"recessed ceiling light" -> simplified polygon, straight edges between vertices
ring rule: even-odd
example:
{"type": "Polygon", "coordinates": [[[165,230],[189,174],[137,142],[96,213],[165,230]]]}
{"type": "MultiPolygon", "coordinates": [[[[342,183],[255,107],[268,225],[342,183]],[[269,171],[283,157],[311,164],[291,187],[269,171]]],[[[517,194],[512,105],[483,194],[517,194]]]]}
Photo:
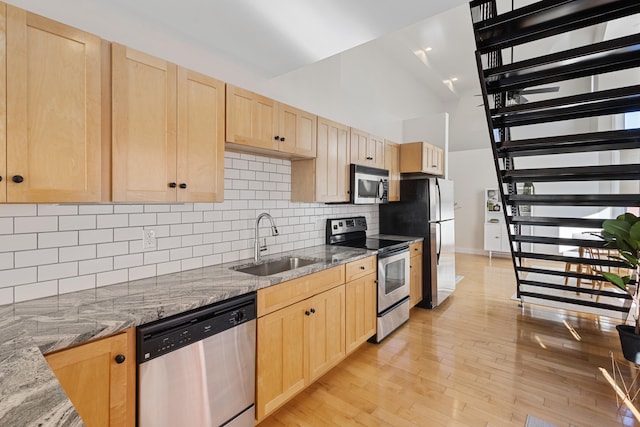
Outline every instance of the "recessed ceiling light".
{"type": "Polygon", "coordinates": [[[423,49],[425,50],[423,51],[428,52],[432,50],[432,47],[427,47],[423,49]]]}
{"type": "Polygon", "coordinates": [[[452,77],[450,80],[453,82],[457,81],[459,79],[456,77],[452,77]]]}

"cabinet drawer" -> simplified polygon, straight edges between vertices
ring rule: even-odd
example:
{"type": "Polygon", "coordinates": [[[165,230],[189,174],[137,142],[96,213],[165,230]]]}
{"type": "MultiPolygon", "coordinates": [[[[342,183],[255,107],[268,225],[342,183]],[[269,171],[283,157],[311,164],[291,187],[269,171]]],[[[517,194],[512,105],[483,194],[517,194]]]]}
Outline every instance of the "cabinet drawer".
{"type": "Polygon", "coordinates": [[[423,242],[415,242],[417,243],[412,243],[410,246],[410,255],[411,257],[419,255],[421,255],[423,251],[423,242]]]}
{"type": "Polygon", "coordinates": [[[260,317],[327,290],[344,283],[345,281],[345,266],[341,265],[272,286],[259,290],[257,294],[258,313],[258,317],[260,317]]]}
{"type": "Polygon", "coordinates": [[[369,274],[376,273],[377,264],[377,256],[372,256],[367,258],[366,258],[346,264],[346,282],[354,280],[369,274]]]}

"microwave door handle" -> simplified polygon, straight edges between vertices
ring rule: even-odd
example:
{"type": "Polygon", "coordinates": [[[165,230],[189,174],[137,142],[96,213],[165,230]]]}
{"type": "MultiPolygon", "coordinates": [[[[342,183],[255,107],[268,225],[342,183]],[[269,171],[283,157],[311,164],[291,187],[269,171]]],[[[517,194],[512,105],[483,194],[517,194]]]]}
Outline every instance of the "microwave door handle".
{"type": "Polygon", "coordinates": [[[382,201],[384,197],[384,181],[381,179],[380,178],[378,185],[378,191],[377,195],[378,199],[382,201]]]}

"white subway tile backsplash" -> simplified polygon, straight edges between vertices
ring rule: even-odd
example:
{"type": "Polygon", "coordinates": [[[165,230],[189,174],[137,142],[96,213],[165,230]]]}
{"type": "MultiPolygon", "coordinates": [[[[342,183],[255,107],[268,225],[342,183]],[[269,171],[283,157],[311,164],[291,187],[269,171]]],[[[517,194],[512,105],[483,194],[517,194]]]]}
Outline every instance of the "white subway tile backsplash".
{"type": "Polygon", "coordinates": [[[79,206],[75,205],[63,205],[41,204],[37,206],[37,216],[50,216],[73,215],[78,215],[79,206]]]}
{"type": "Polygon", "coordinates": [[[64,263],[38,266],[37,268],[38,272],[38,281],[46,281],[76,276],[78,275],[78,262],[68,262],[64,263]]]}
{"type": "Polygon", "coordinates": [[[0,288],[25,284],[36,282],[38,281],[37,276],[37,267],[30,267],[26,268],[16,268],[9,270],[0,270],[0,288]]]}
{"type": "Polygon", "coordinates": [[[96,204],[94,205],[78,205],[78,212],[80,215],[89,214],[113,214],[115,205],[103,204],[96,204]]]}
{"type": "Polygon", "coordinates": [[[93,274],[95,273],[106,272],[114,269],[114,257],[106,257],[104,258],[93,259],[91,260],[79,261],[78,266],[80,276],[81,275],[93,274]]]}
{"type": "Polygon", "coordinates": [[[17,234],[23,233],[46,232],[58,231],[58,217],[52,216],[46,217],[19,217],[14,219],[14,232],[17,234]]]}
{"type": "Polygon", "coordinates": [[[8,217],[10,218],[0,218],[0,235],[7,234],[13,234],[14,231],[13,226],[14,222],[13,218],[8,217]]]}
{"type": "Polygon", "coordinates": [[[37,216],[37,205],[33,204],[2,204],[0,207],[0,217],[10,217],[33,216],[37,216]]]}
{"type": "Polygon", "coordinates": [[[78,232],[78,244],[83,245],[88,244],[92,244],[109,243],[114,241],[114,234],[116,229],[101,229],[99,230],[82,230],[78,232]]]}
{"type": "Polygon", "coordinates": [[[84,290],[91,289],[96,287],[96,275],[88,275],[86,276],[81,276],[63,279],[60,279],[58,282],[59,293],[62,294],[84,290]]]}
{"type": "Polygon", "coordinates": [[[155,277],[157,275],[157,271],[156,264],[147,265],[138,267],[134,267],[129,269],[129,280],[135,280],[147,278],[151,277],[155,277]]]}
{"type": "Polygon", "coordinates": [[[11,304],[14,302],[14,289],[13,287],[9,287],[7,288],[0,288],[0,305],[11,304]]]}
{"type": "Polygon", "coordinates": [[[128,269],[109,271],[97,274],[96,279],[96,285],[99,287],[128,281],[128,269]]]}
{"type": "Polygon", "coordinates": [[[11,252],[23,250],[27,250],[36,249],[38,246],[38,234],[14,234],[12,235],[0,235],[0,252],[11,252]]]}
{"type": "Polygon", "coordinates": [[[129,248],[129,243],[125,241],[123,242],[119,242],[99,244],[97,246],[97,251],[96,256],[99,258],[128,254],[129,248]]]}
{"type": "Polygon", "coordinates": [[[54,264],[59,261],[57,248],[51,248],[49,249],[44,249],[28,251],[19,251],[15,252],[15,268],[29,267],[48,264],[54,264]]]}
{"type": "Polygon", "coordinates": [[[96,223],[98,229],[128,227],[129,225],[129,214],[110,214],[108,215],[101,215],[97,216],[97,225],[96,223]]]}
{"type": "Polygon", "coordinates": [[[113,257],[113,269],[119,269],[128,268],[142,266],[143,264],[143,254],[139,253],[140,254],[135,254],[125,255],[113,257]]]}
{"type": "Polygon", "coordinates": [[[58,294],[58,281],[57,280],[35,283],[15,287],[15,302],[19,302],[52,296],[58,294]]]}
{"type": "Polygon", "coordinates": [[[10,252],[6,252],[8,253],[0,253],[0,270],[10,269],[14,268],[14,253],[10,252]]]}
{"type": "Polygon", "coordinates": [[[79,216],[59,216],[59,231],[72,230],[77,230],[96,229],[96,215],[81,215],[79,216]]]}
{"type": "Polygon", "coordinates": [[[290,161],[229,152],[225,155],[225,202],[217,203],[57,205],[47,204],[0,205],[0,304],[101,286],[253,257],[255,218],[262,212],[269,212],[273,217],[281,235],[270,236],[269,224],[261,223],[260,232],[267,240],[269,254],[323,244],[326,217],[365,215],[369,222],[369,232],[375,234],[378,228],[377,206],[328,205],[290,202],[290,161]],[[152,228],[156,234],[156,248],[142,248],[142,230],[152,228]]]}
{"type": "Polygon", "coordinates": [[[96,258],[97,254],[97,245],[82,245],[80,246],[60,248],[59,253],[60,262],[64,262],[84,260],[96,258]]]}
{"type": "Polygon", "coordinates": [[[158,264],[157,265],[157,274],[160,275],[173,273],[181,271],[181,262],[179,261],[173,261],[169,262],[165,262],[158,264]]]}

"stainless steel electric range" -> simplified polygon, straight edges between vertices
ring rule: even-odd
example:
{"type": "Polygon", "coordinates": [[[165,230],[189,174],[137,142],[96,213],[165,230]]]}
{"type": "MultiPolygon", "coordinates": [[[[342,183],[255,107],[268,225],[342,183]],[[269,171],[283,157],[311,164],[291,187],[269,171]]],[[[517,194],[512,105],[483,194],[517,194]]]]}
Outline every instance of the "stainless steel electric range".
{"type": "Polygon", "coordinates": [[[367,237],[366,232],[367,228],[366,217],[359,216],[346,218],[328,219],[326,226],[326,243],[330,245],[338,245],[378,251],[377,288],[377,332],[372,341],[379,342],[409,319],[410,262],[409,243],[405,241],[391,240],[367,237]]]}

